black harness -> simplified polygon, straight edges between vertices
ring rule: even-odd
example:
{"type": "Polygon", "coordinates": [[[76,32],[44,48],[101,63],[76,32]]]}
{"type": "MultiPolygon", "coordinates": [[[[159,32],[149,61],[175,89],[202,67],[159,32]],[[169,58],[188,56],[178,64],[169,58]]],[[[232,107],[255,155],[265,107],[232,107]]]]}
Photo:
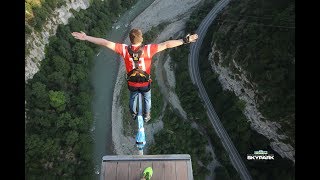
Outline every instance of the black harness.
{"type": "Polygon", "coordinates": [[[127,74],[127,81],[134,82],[149,82],[150,78],[150,75],[146,72],[142,70],[139,66],[140,56],[142,55],[143,51],[143,49],[144,45],[141,45],[137,51],[133,51],[132,46],[133,45],[129,45],[128,47],[128,51],[130,55],[133,60],[134,64],[134,68],[129,72],[127,74]]]}

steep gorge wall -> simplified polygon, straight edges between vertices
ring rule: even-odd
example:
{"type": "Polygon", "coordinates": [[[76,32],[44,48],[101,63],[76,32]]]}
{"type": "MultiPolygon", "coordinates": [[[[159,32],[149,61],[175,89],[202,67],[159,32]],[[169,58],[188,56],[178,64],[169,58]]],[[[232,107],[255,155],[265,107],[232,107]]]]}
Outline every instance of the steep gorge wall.
{"type": "Polygon", "coordinates": [[[218,78],[223,88],[223,89],[227,89],[233,92],[242,100],[246,102],[244,114],[250,122],[252,129],[259,133],[263,135],[271,141],[270,145],[273,150],[277,152],[280,156],[285,157],[295,162],[295,149],[289,144],[282,142],[288,138],[285,134],[280,134],[278,130],[282,127],[280,124],[276,122],[268,120],[259,112],[258,107],[256,89],[257,85],[249,81],[247,77],[246,78],[247,73],[236,63],[233,58],[232,63],[229,67],[224,67],[222,64],[225,55],[218,49],[214,42],[211,53],[209,55],[209,59],[212,68],[219,76],[218,78]],[[239,73],[235,74],[231,69],[232,66],[236,68],[239,73]],[[239,78],[233,78],[237,76],[239,78]]]}
{"type": "Polygon", "coordinates": [[[68,19],[74,15],[69,11],[72,9],[79,11],[82,9],[87,9],[90,5],[90,0],[66,0],[67,4],[58,9],[54,11],[50,18],[48,18],[46,23],[43,28],[43,31],[39,33],[40,32],[33,31],[29,37],[26,40],[25,48],[27,48],[27,52],[25,58],[25,81],[32,78],[35,73],[39,70],[39,65],[41,60],[43,60],[45,56],[45,51],[44,53],[45,46],[48,42],[50,37],[55,35],[57,28],[59,24],[64,24],[64,25],[68,23],[68,19]]]}

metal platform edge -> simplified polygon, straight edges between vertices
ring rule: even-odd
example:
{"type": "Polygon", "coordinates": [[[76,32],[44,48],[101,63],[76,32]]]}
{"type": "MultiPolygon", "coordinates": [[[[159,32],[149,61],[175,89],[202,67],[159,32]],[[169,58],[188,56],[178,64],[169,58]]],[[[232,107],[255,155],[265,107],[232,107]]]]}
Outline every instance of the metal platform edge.
{"type": "Polygon", "coordinates": [[[151,161],[164,160],[191,160],[191,158],[189,154],[171,154],[167,155],[113,155],[103,156],[102,160],[103,162],[110,161],[135,161],[133,160],[142,161],[146,161],[153,160],[151,161]]]}

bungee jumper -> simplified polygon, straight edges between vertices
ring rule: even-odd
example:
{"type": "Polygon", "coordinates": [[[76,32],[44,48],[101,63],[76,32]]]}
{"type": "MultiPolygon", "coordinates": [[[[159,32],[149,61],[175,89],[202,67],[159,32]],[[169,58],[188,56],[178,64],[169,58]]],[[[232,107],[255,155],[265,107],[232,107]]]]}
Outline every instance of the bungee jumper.
{"type": "Polygon", "coordinates": [[[150,76],[151,72],[151,66],[152,58],[155,54],[160,52],[166,49],[175,47],[194,42],[198,39],[198,34],[187,34],[184,38],[176,40],[170,40],[157,44],[151,44],[143,45],[143,35],[140,29],[132,28],[129,33],[129,37],[131,44],[129,45],[121,43],[116,43],[106,39],[90,36],[83,32],[71,32],[72,36],[77,39],[86,41],[102,46],[106,47],[118,54],[123,58],[125,64],[126,70],[128,88],[130,92],[129,105],[131,115],[133,119],[136,119],[137,114],[136,105],[136,98],[139,93],[141,93],[143,97],[144,101],[144,121],[147,122],[151,119],[151,84],[152,80],[150,76]]]}

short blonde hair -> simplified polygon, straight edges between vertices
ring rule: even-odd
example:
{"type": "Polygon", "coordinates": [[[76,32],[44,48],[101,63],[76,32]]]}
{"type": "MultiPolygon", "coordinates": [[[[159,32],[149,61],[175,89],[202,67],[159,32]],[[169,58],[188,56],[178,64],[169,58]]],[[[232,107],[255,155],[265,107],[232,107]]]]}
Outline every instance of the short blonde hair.
{"type": "Polygon", "coordinates": [[[129,33],[129,37],[132,44],[136,44],[144,42],[143,41],[142,31],[139,29],[131,29],[129,33]]]}

